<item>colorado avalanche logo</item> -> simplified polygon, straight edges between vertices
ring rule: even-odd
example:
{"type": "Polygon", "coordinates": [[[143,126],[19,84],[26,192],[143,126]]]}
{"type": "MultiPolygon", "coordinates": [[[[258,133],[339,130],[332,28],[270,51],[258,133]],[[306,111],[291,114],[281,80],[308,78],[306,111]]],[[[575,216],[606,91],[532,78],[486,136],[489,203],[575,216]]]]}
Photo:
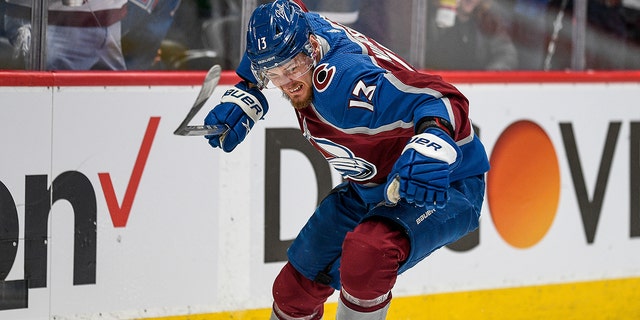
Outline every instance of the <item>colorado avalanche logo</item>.
{"type": "Polygon", "coordinates": [[[314,71],[313,78],[314,86],[318,92],[323,92],[330,84],[335,74],[336,70],[335,66],[329,67],[328,68],[328,64],[324,63],[316,67],[314,71]]]}
{"type": "Polygon", "coordinates": [[[303,121],[304,129],[304,136],[320,150],[332,167],[338,171],[345,179],[348,178],[355,181],[365,181],[375,176],[377,172],[376,167],[372,164],[364,159],[355,156],[353,152],[347,148],[343,146],[326,139],[313,137],[306,128],[306,121],[303,121]]]}
{"type": "Polygon", "coordinates": [[[355,181],[363,181],[367,180],[375,175],[377,171],[374,165],[361,158],[355,157],[351,151],[345,147],[334,143],[329,140],[317,138],[314,138],[315,143],[326,152],[325,156],[330,164],[345,178],[349,178],[355,181]],[[331,156],[326,156],[327,152],[331,156]]]}

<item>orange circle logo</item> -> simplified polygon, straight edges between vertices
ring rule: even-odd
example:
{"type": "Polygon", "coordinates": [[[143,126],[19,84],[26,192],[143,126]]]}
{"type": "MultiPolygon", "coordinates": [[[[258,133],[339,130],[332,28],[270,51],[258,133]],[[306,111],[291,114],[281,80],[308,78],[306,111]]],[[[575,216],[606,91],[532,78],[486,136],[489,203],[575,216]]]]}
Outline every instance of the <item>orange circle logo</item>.
{"type": "Polygon", "coordinates": [[[490,158],[491,168],[487,175],[487,194],[492,220],[500,236],[509,244],[518,248],[528,248],[539,242],[545,235],[549,229],[556,215],[560,194],[560,173],[557,156],[553,144],[541,127],[530,121],[518,121],[507,128],[496,142],[490,158]]]}

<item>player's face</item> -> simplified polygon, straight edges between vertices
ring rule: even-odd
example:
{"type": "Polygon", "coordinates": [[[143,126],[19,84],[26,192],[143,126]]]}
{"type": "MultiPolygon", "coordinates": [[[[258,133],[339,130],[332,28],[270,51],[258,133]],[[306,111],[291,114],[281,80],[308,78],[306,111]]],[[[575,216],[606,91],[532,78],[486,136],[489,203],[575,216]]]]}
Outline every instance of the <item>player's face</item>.
{"type": "MultiPolygon", "coordinates": [[[[311,102],[313,97],[312,76],[313,71],[309,70],[307,72],[293,79],[285,84],[278,86],[283,93],[284,96],[290,101],[294,108],[298,109],[302,109],[308,106],[311,102]]],[[[305,55],[302,52],[301,55],[305,55]]]]}
{"type": "Polygon", "coordinates": [[[300,109],[309,105],[311,101],[313,92],[312,87],[312,71],[314,64],[314,59],[303,53],[299,53],[290,61],[281,66],[267,70],[264,74],[272,84],[276,85],[283,93],[285,97],[289,100],[296,109],[300,109]]]}

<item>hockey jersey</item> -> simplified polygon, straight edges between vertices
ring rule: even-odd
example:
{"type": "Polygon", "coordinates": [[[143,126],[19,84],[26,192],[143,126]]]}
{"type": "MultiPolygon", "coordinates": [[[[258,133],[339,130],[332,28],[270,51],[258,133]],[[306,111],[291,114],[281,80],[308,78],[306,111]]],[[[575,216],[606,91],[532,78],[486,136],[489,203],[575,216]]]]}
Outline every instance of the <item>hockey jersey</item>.
{"type": "MultiPolygon", "coordinates": [[[[306,13],[314,35],[318,37],[323,49],[323,53],[313,72],[314,97],[310,106],[296,111],[300,127],[305,137],[345,179],[355,182],[360,190],[384,185],[393,166],[409,139],[415,134],[415,124],[424,117],[439,117],[448,120],[454,130],[454,139],[462,151],[462,162],[451,174],[450,182],[488,172],[489,164],[484,147],[474,132],[468,113],[468,101],[454,86],[442,80],[440,76],[423,73],[418,71],[393,52],[357,31],[330,21],[315,13],[306,13]]],[[[250,70],[238,69],[238,75],[251,75],[250,70]]],[[[247,68],[249,63],[241,63],[240,68],[247,68]]]]}

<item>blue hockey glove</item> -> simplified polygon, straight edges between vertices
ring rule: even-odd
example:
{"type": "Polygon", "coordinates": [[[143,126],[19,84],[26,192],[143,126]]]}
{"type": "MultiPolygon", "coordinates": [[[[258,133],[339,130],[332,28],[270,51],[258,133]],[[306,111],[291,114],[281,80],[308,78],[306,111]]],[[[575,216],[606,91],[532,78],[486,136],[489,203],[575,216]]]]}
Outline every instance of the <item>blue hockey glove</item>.
{"type": "Polygon", "coordinates": [[[220,148],[226,152],[230,152],[236,148],[238,144],[242,142],[256,122],[264,116],[268,110],[268,104],[266,99],[259,89],[255,88],[249,88],[245,81],[239,83],[233,88],[227,90],[221,99],[221,103],[212,109],[205,119],[204,125],[227,125],[230,129],[222,135],[208,135],[204,137],[209,140],[209,144],[215,148],[220,148]]]}
{"type": "Polygon", "coordinates": [[[393,204],[404,198],[407,202],[422,206],[429,204],[434,204],[441,207],[448,199],[447,193],[450,173],[458,166],[462,158],[462,153],[452,138],[441,129],[429,126],[424,133],[413,136],[394,165],[388,179],[385,196],[386,201],[393,204]]]}

